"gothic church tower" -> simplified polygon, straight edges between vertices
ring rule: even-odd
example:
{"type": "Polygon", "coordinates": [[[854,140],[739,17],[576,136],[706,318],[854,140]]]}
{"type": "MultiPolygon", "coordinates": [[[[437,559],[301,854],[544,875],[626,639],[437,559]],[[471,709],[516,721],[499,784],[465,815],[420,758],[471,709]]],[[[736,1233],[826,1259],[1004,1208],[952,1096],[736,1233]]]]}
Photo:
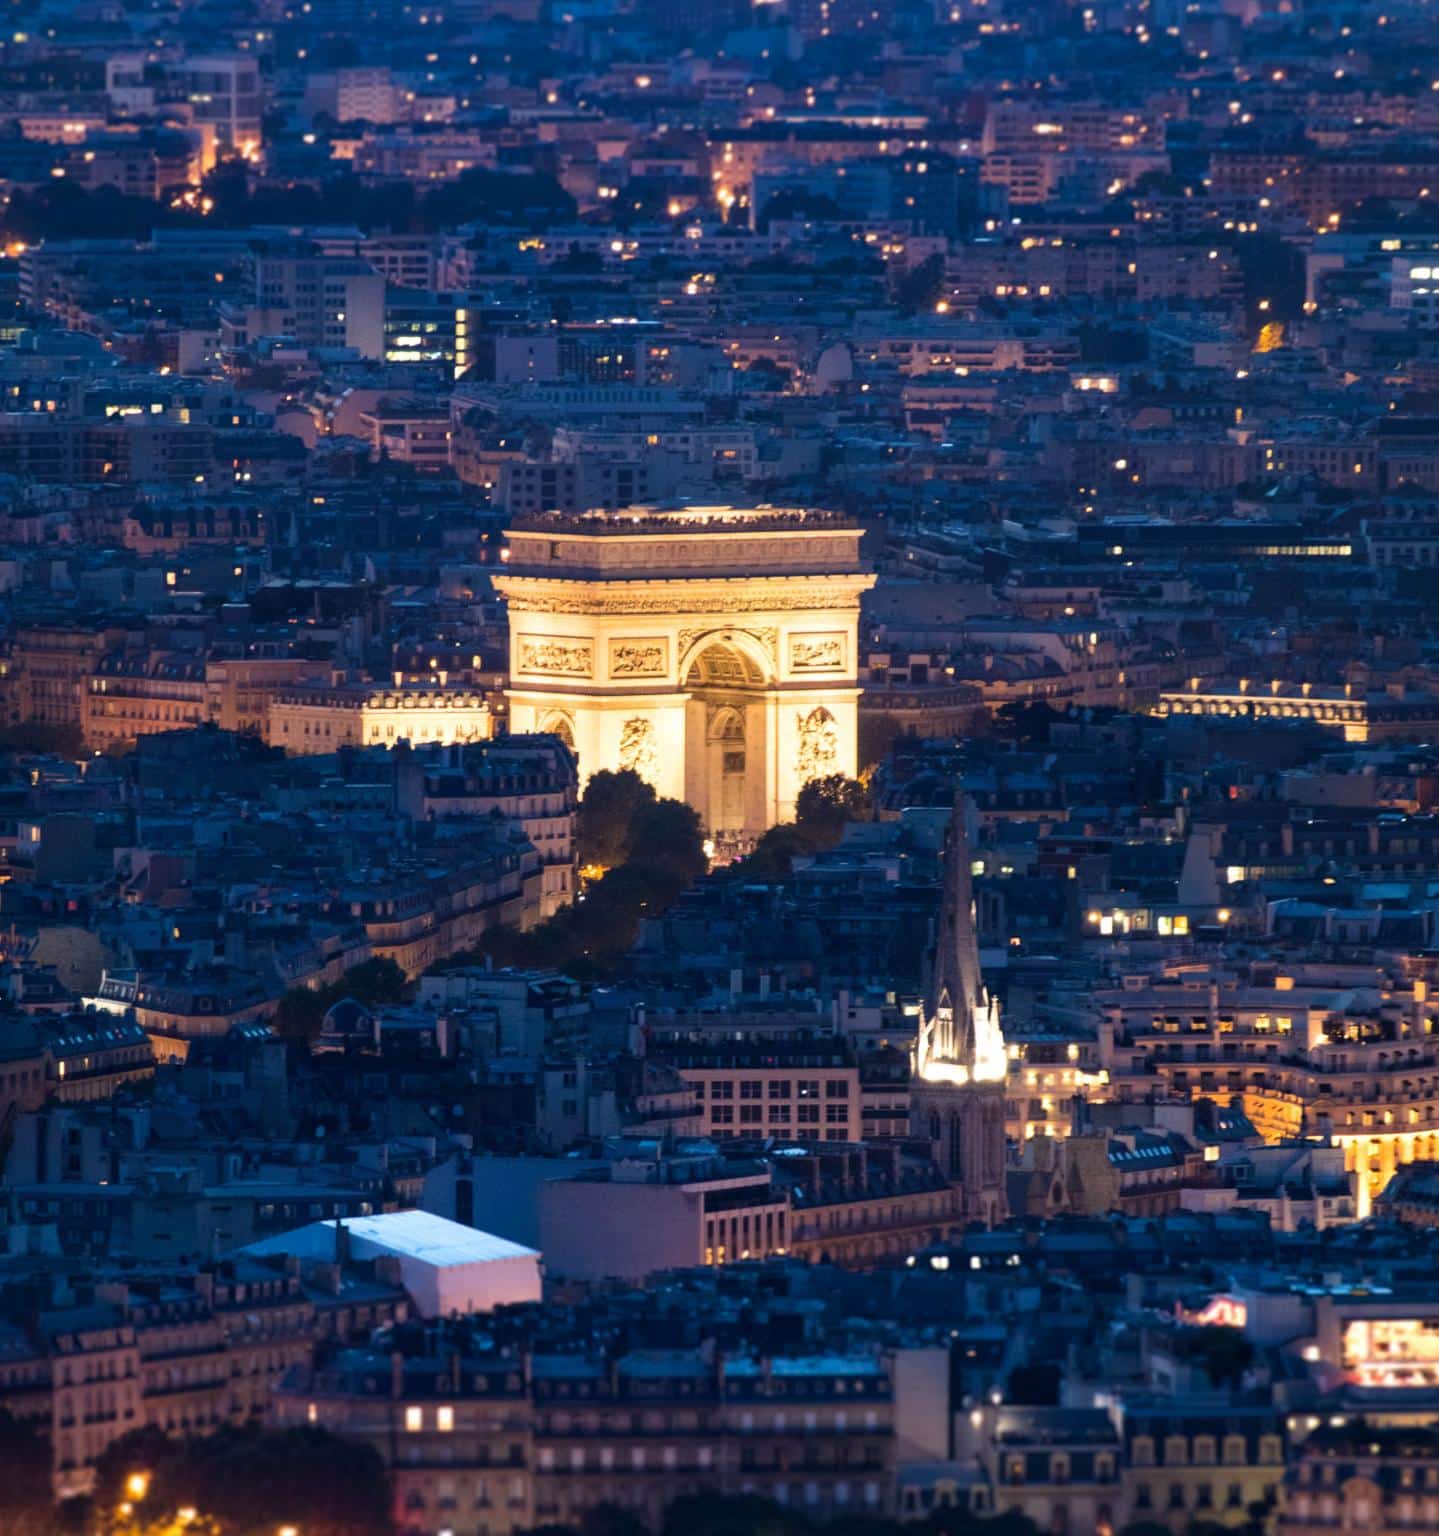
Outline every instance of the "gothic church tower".
{"type": "Polygon", "coordinates": [[[944,861],[944,888],[930,985],[922,1009],[914,1057],[911,1091],[911,1133],[932,1143],[935,1160],[960,1194],[960,1217],[992,1225],[1006,1216],[1004,1106],[1007,1060],[996,1001],[988,997],[980,974],[965,801],[957,794],[948,832],[944,861]]]}

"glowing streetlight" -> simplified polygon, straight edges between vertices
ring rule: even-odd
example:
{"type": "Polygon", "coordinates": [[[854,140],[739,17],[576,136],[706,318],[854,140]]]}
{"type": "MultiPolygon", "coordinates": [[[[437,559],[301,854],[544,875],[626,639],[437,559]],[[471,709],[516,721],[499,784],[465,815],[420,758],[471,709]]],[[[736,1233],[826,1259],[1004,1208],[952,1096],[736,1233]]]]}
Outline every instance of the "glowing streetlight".
{"type": "Polygon", "coordinates": [[[142,1471],[136,1471],[128,1475],[126,1482],[126,1492],[129,1499],[137,1502],[146,1498],[150,1485],[150,1473],[142,1471]]]}

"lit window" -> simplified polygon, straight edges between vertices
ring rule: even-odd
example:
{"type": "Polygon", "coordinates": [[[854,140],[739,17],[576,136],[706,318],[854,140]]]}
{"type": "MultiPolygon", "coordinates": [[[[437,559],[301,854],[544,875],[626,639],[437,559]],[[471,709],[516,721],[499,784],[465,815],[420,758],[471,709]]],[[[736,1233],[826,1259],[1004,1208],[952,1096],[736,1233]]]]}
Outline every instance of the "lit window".
{"type": "Polygon", "coordinates": [[[420,1432],[423,1427],[423,1410],[421,1406],[407,1406],[405,1413],[405,1427],[408,1432],[420,1432]]]}

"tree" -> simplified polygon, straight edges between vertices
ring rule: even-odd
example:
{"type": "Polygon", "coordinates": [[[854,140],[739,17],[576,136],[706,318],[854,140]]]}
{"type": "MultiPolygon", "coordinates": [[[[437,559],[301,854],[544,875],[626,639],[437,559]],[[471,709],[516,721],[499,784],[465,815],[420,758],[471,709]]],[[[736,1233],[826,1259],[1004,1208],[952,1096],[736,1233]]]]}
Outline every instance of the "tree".
{"type": "MultiPolygon", "coordinates": [[[[700,821],[692,808],[680,801],[656,798],[653,789],[633,771],[599,771],[590,780],[577,815],[576,843],[588,879],[580,899],[526,934],[509,929],[494,929],[483,937],[475,955],[501,964],[566,968],[573,974],[599,974],[608,962],[632,949],[645,919],[661,915],[707,867],[700,821]]],[[[450,963],[467,963],[475,957],[460,956],[450,963]]]]}
{"type": "Polygon", "coordinates": [[[1246,320],[1255,334],[1265,322],[1295,320],[1302,314],[1305,290],[1303,257],[1279,236],[1267,234],[1247,235],[1236,243],[1235,250],[1243,275],[1246,320]]]}
{"type": "Polygon", "coordinates": [[[1237,1386],[1253,1360],[1253,1346],[1240,1329],[1231,1327],[1205,1326],[1187,1329],[1176,1335],[1174,1342],[1175,1353],[1182,1359],[1199,1365],[1215,1386],[1226,1385],[1237,1386]]]}
{"type": "Polygon", "coordinates": [[[657,915],[675,899],[683,884],[662,871],[627,865],[609,872],[586,891],[583,899],[552,918],[559,932],[568,936],[566,960],[582,955],[593,961],[628,951],[638,938],[640,923],[646,917],[657,915]]]}
{"type": "Polygon", "coordinates": [[[404,972],[394,960],[385,956],[375,956],[346,971],[336,986],[341,989],[340,995],[354,998],[368,1005],[399,1002],[404,999],[408,984],[404,972]]]}
{"type": "Polygon", "coordinates": [[[581,868],[592,868],[601,871],[617,867],[629,859],[635,823],[641,811],[655,804],[657,798],[652,787],[631,769],[601,770],[592,775],[577,808],[575,827],[576,858],[581,868]]]}
{"type": "Polygon", "coordinates": [[[272,1022],[275,1031],[282,1036],[295,1039],[311,1039],[319,1033],[325,1013],[330,1005],[326,998],[327,989],[319,989],[300,986],[287,989],[280,998],[272,1022]]]}
{"type": "Polygon", "coordinates": [[[83,739],[79,726],[30,721],[0,727],[0,751],[52,755],[75,759],[84,753],[83,739]]]}
{"type": "Polygon", "coordinates": [[[34,244],[49,239],[116,237],[134,239],[146,239],[154,226],[198,222],[198,216],[179,216],[148,198],[127,195],[107,184],[90,193],[69,178],[58,178],[30,191],[16,190],[0,216],[0,232],[6,240],[34,244]]]}
{"type": "Polygon", "coordinates": [[[205,1438],[173,1440],[148,1427],[115,1440],[97,1462],[94,1508],[107,1512],[129,1503],[147,1531],[153,1522],[161,1530],[179,1509],[193,1509],[225,1531],[272,1531],[291,1524],[309,1536],[388,1536],[392,1529],[389,1485],[383,1462],[373,1447],[309,1426],[273,1431],[252,1427],[226,1427],[205,1438]],[[129,1480],[138,1473],[144,1475],[144,1495],[136,1500],[129,1480]]]}
{"type": "Polygon", "coordinates": [[[602,1503],[586,1510],[580,1519],[579,1536],[650,1536],[647,1527],[634,1511],[622,1505],[611,1503],[602,1503]]]}
{"type": "Polygon", "coordinates": [[[695,1494],[675,1499],[666,1510],[660,1536],[808,1536],[811,1526],[804,1516],[772,1501],[755,1495],[721,1496],[710,1494],[695,1494]]]}
{"type": "Polygon", "coordinates": [[[796,801],[796,822],[819,847],[832,846],[840,840],[845,825],[851,821],[868,818],[871,806],[868,790],[861,782],[838,773],[810,780],[800,791],[796,801]]]}
{"type": "Polygon", "coordinates": [[[768,829],[759,839],[754,849],[738,866],[744,877],[754,879],[784,879],[792,873],[794,858],[809,855],[815,851],[814,843],[810,835],[796,823],[780,823],[768,829]]]}
{"type": "Polygon", "coordinates": [[[708,866],[700,820],[695,810],[683,801],[665,798],[643,807],[632,823],[630,852],[627,864],[674,875],[682,889],[704,874],[708,866]]]}
{"type": "Polygon", "coordinates": [[[1044,701],[1014,701],[994,711],[993,722],[997,734],[1024,744],[1040,745],[1047,744],[1051,727],[1058,714],[1044,701]]]}
{"type": "Polygon", "coordinates": [[[794,860],[834,846],[841,839],[846,823],[870,814],[870,794],[862,783],[838,773],[807,781],[796,799],[796,822],[775,824],[762,835],[751,854],[737,867],[746,879],[785,879],[792,873],[794,860]]]}
{"type": "Polygon", "coordinates": [[[937,252],[907,273],[896,286],[895,299],[900,308],[910,313],[918,313],[932,311],[944,292],[944,261],[937,252]]]}
{"type": "Polygon", "coordinates": [[[523,223],[532,227],[569,223],[575,216],[577,204],[553,177],[540,174],[509,173],[474,167],[422,197],[418,217],[427,230],[445,230],[477,219],[492,223],[523,223]]]}
{"type": "Polygon", "coordinates": [[[59,1529],[58,1515],[54,1507],[51,1480],[52,1456],[50,1442],[29,1423],[19,1420],[6,1410],[0,1410],[0,1464],[6,1468],[5,1493],[0,1503],[0,1536],[48,1536],[59,1529]]]}
{"type": "Polygon", "coordinates": [[[1061,1369],[1051,1362],[1031,1362],[1016,1367],[1010,1372],[1005,1391],[1005,1401],[1028,1406],[1058,1406],[1060,1398],[1061,1369]]]}
{"type": "Polygon", "coordinates": [[[807,219],[821,221],[837,220],[843,218],[843,211],[837,203],[827,195],[813,192],[801,187],[783,187],[765,200],[756,221],[757,228],[762,232],[767,231],[772,220],[807,219]]]}
{"type": "Polygon", "coordinates": [[[575,275],[599,275],[603,270],[603,260],[599,252],[580,248],[573,248],[553,263],[551,270],[556,273],[575,275]]]}
{"type": "Polygon", "coordinates": [[[1040,1536],[1039,1527],[1027,1516],[1018,1510],[1009,1510],[990,1517],[981,1516],[954,1506],[935,1512],[929,1523],[929,1528],[937,1536],[1040,1536]]]}
{"type": "Polygon", "coordinates": [[[290,1038],[313,1039],[319,1032],[325,1015],[334,1003],[344,998],[353,998],[368,1006],[403,1001],[409,984],[402,969],[390,957],[373,957],[351,968],[336,982],[320,988],[296,987],[288,989],[280,998],[273,1022],[277,1033],[290,1038]]]}
{"type": "Polygon", "coordinates": [[[1076,338],[1079,344],[1081,361],[1092,364],[1111,365],[1142,362],[1148,358],[1148,337],[1145,331],[1137,329],[1115,328],[1105,324],[1082,322],[1076,329],[1076,338]]]}

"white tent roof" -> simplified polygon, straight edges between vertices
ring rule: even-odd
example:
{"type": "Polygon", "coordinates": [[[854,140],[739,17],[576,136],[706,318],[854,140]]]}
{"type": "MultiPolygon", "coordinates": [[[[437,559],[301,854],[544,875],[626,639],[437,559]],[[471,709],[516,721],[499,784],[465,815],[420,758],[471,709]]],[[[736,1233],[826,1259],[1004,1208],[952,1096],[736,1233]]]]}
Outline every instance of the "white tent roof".
{"type": "Polygon", "coordinates": [[[334,1253],[336,1227],[343,1225],[350,1240],[350,1251],[358,1258],[384,1253],[418,1260],[439,1268],[519,1258],[539,1258],[538,1251],[424,1211],[412,1210],[315,1222],[291,1232],[261,1240],[248,1246],[249,1253],[285,1253],[322,1258],[334,1253]]]}

